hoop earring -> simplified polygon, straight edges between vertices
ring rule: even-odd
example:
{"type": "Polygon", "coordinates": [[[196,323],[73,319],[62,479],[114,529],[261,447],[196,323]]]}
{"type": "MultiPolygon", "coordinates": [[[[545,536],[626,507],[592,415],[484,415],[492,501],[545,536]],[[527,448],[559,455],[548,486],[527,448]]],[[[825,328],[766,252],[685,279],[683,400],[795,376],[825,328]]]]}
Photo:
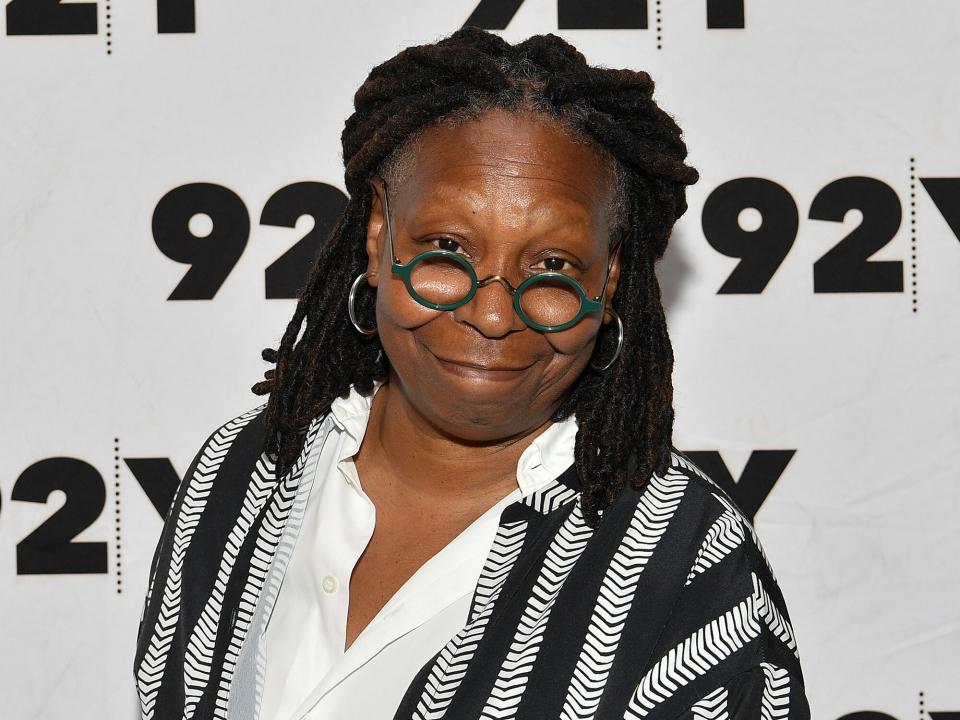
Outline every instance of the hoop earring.
{"type": "Polygon", "coordinates": [[[372,275],[369,271],[365,271],[358,276],[353,282],[350,289],[347,302],[348,314],[351,323],[358,332],[366,336],[371,336],[377,333],[377,327],[365,328],[360,325],[354,308],[356,293],[361,282],[372,275]]]}
{"type": "Polygon", "coordinates": [[[624,339],[624,326],[620,317],[613,308],[609,308],[609,312],[611,313],[617,324],[617,347],[612,359],[601,367],[599,367],[590,362],[590,367],[597,372],[602,372],[608,369],[618,358],[622,350],[624,339]]]}

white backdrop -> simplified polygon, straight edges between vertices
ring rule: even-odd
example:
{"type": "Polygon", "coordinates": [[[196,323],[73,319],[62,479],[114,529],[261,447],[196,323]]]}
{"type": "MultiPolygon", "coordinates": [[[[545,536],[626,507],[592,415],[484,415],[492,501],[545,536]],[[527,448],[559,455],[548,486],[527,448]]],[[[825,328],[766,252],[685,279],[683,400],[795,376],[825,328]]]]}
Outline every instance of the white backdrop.
{"type": "Polygon", "coordinates": [[[950,0],[805,2],[584,0],[240,1],[131,3],[12,0],[0,40],[0,296],[3,392],[0,477],[0,717],[7,718],[136,718],[132,665],[136,626],[164,503],[199,445],[215,426],[262,402],[248,391],[266,367],[258,351],[276,345],[295,304],[266,270],[314,227],[329,222],[343,188],[339,136],[355,91],[371,68],[403,47],[445,36],[470,18],[499,19],[512,42],[542,31],[562,34],[597,64],[647,69],[657,82],[657,99],[683,126],[693,164],[702,174],[660,269],[676,356],[676,443],[722,481],[725,471],[741,504],[760,508],[754,517],[792,614],[814,717],[946,720],[960,714],[960,372],[960,82],[960,4],[950,0]],[[200,280],[180,283],[192,264],[200,280]]]}

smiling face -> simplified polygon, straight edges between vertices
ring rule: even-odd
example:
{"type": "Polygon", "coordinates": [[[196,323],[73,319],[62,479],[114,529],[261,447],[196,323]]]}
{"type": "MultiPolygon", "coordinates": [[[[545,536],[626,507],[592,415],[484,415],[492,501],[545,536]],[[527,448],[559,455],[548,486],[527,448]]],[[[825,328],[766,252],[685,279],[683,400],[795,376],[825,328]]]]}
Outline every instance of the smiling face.
{"type": "MultiPolygon", "coordinates": [[[[499,274],[515,287],[535,272],[560,271],[577,279],[591,298],[599,295],[610,266],[604,301],[608,306],[619,276],[619,257],[610,258],[613,177],[591,146],[573,142],[557,122],[541,116],[495,110],[459,125],[436,125],[423,132],[401,184],[388,188],[394,253],[403,264],[425,250],[440,249],[462,254],[473,266],[479,279],[499,274]]],[[[514,311],[512,295],[497,281],[479,288],[471,301],[452,311],[431,310],[413,300],[400,277],[392,273],[382,201],[383,186],[375,179],[376,192],[367,229],[369,284],[377,288],[377,325],[380,339],[391,366],[390,384],[429,424],[463,440],[489,442],[521,436],[547,422],[590,359],[603,318],[598,312],[588,314],[570,329],[545,334],[528,327],[514,311]]]]}

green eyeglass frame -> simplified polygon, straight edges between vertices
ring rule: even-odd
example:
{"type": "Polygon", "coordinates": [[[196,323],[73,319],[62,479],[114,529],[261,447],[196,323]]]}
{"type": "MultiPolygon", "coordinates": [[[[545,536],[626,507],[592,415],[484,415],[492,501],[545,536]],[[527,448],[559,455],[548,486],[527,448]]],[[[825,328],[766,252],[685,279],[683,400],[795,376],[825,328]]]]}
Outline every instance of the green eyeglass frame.
{"type": "MultiPolygon", "coordinates": [[[[574,326],[588,313],[603,311],[603,299],[614,262],[625,234],[621,236],[611,250],[611,256],[600,293],[592,299],[576,279],[562,273],[546,271],[532,275],[515,287],[505,278],[499,275],[491,275],[479,281],[471,263],[459,254],[444,250],[431,250],[420,253],[404,264],[394,253],[391,217],[386,181],[378,177],[382,187],[383,208],[387,232],[388,250],[390,254],[392,272],[403,280],[409,295],[420,304],[428,308],[441,311],[452,311],[468,303],[475,295],[478,288],[497,281],[511,294],[513,309],[528,327],[540,332],[558,332],[574,326]],[[459,301],[445,304],[433,302],[421,296],[413,286],[411,275],[417,264],[425,260],[439,257],[458,263],[469,274],[471,285],[469,292],[459,301]],[[581,299],[578,313],[570,320],[556,325],[543,325],[532,320],[523,310],[521,300],[524,291],[536,283],[559,281],[572,287],[581,299]]],[[[372,183],[377,192],[376,184],[372,183]]]]}

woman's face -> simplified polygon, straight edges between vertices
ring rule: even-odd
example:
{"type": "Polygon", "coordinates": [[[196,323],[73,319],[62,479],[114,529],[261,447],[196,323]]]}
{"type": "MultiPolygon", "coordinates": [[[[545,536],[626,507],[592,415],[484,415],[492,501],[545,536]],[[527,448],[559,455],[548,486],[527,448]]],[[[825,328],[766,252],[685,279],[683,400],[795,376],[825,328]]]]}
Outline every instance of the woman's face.
{"type": "MultiPolygon", "coordinates": [[[[600,294],[609,262],[612,181],[595,152],[588,145],[575,143],[551,120],[534,115],[491,111],[477,119],[455,126],[437,126],[425,131],[402,185],[388,188],[395,254],[405,263],[422,251],[441,248],[466,255],[480,279],[498,273],[516,287],[532,273],[560,269],[574,273],[590,297],[600,294]]],[[[436,311],[422,306],[409,295],[401,278],[392,273],[379,184],[366,231],[371,286],[377,287],[376,318],[379,336],[393,371],[389,382],[421,416],[442,432],[467,441],[488,442],[522,436],[546,422],[589,361],[602,320],[601,313],[590,313],[568,330],[543,334],[527,326],[514,310],[510,293],[497,281],[478,288],[473,300],[453,311],[436,311]]],[[[615,290],[619,273],[619,258],[614,258],[606,292],[607,305],[615,290]]]]}

